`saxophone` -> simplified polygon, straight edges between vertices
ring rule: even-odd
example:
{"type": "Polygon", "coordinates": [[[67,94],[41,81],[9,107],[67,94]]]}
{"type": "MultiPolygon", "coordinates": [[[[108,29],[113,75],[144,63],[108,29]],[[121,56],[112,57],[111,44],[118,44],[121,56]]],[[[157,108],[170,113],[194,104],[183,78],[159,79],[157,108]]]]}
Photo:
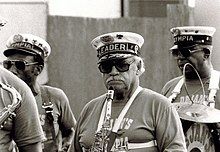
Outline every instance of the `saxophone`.
{"type": "Polygon", "coordinates": [[[111,89],[109,89],[106,95],[106,99],[105,103],[106,101],[105,113],[104,120],[102,126],[102,127],[99,131],[95,133],[95,141],[91,149],[90,148],[90,152],[107,152],[107,148],[109,140],[109,136],[111,132],[111,121],[110,123],[111,117],[111,113],[110,114],[106,111],[110,110],[108,109],[109,107],[111,112],[111,105],[113,99],[114,93],[115,92],[111,89]]]}
{"type": "Polygon", "coordinates": [[[15,88],[9,85],[6,85],[0,82],[0,88],[1,88],[9,92],[12,98],[12,103],[6,107],[1,111],[0,112],[0,129],[4,127],[4,125],[7,121],[8,118],[12,116],[12,117],[14,116],[15,118],[16,114],[14,112],[17,107],[18,107],[22,100],[21,96],[15,88]]]}

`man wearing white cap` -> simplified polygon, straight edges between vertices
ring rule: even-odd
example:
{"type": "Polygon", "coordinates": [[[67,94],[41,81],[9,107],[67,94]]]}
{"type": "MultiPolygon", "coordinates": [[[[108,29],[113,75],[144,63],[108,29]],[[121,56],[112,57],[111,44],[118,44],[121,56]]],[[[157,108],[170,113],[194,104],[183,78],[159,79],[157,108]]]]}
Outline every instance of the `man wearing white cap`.
{"type": "Polygon", "coordinates": [[[74,130],[76,122],[75,118],[70,107],[68,99],[64,92],[61,89],[45,85],[40,85],[37,81],[38,75],[42,72],[46,58],[50,55],[51,49],[49,45],[46,41],[39,37],[31,34],[16,34],[11,36],[8,40],[6,45],[7,49],[3,52],[7,59],[3,62],[3,66],[10,71],[26,82],[31,89],[35,97],[38,106],[38,110],[40,115],[41,124],[44,132],[47,139],[43,142],[43,151],[48,152],[69,151],[73,138],[74,134],[74,130]]]}
{"type": "Polygon", "coordinates": [[[101,152],[117,152],[121,151],[138,152],[146,151],[149,152],[168,151],[185,152],[186,150],[185,142],[180,120],[176,111],[171,105],[165,97],[149,89],[143,88],[139,85],[139,78],[145,70],[143,60],[140,56],[140,49],[144,42],[143,36],[130,32],[112,32],[96,37],[91,43],[97,52],[98,60],[98,68],[102,74],[104,83],[107,89],[107,94],[102,95],[92,100],[84,107],[78,120],[77,126],[75,134],[74,145],[76,152],[90,152],[94,151],[101,152]]]}
{"type": "Polygon", "coordinates": [[[173,34],[174,38],[174,46],[170,49],[172,54],[177,61],[177,64],[183,75],[173,79],[166,83],[162,90],[162,94],[168,97],[171,102],[177,105],[179,115],[182,121],[184,132],[186,136],[187,151],[202,151],[209,152],[220,151],[220,131],[218,126],[220,111],[217,109],[220,109],[220,101],[219,84],[220,74],[218,71],[214,70],[211,61],[211,54],[213,49],[212,42],[212,38],[215,31],[215,27],[199,26],[185,26],[183,27],[176,27],[171,29],[171,33],[173,34]]]}
{"type": "MultiPolygon", "coordinates": [[[[13,74],[4,68],[0,67],[0,124],[0,152],[13,152],[14,142],[17,144],[19,151],[24,152],[42,152],[42,148],[41,143],[45,138],[43,132],[40,122],[36,103],[35,99],[30,89],[23,81],[13,74]]],[[[0,21],[0,28],[6,24],[0,20],[0,21]]]]}

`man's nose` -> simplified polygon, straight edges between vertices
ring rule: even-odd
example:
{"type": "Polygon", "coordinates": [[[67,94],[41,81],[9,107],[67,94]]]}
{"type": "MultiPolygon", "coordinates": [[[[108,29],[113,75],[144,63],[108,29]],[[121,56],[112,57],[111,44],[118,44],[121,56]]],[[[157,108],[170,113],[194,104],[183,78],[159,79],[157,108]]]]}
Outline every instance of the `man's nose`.
{"type": "Polygon", "coordinates": [[[119,72],[115,66],[112,66],[112,71],[111,69],[110,75],[117,75],[119,72]]]}
{"type": "Polygon", "coordinates": [[[8,70],[12,72],[12,73],[16,73],[17,71],[17,69],[13,63],[10,68],[8,70]]]}
{"type": "Polygon", "coordinates": [[[179,52],[176,58],[180,59],[184,59],[185,57],[181,54],[183,53],[179,52]]]}

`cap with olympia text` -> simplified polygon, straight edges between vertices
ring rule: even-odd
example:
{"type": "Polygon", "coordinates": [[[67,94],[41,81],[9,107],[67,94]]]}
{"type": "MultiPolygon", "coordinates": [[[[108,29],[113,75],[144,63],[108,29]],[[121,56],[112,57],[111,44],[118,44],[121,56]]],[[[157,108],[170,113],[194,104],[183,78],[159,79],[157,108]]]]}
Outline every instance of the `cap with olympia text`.
{"type": "Polygon", "coordinates": [[[2,53],[7,57],[16,53],[25,53],[33,55],[38,55],[43,59],[47,58],[49,55],[51,51],[51,48],[49,44],[43,39],[37,36],[30,34],[14,34],[16,35],[12,35],[7,41],[6,45],[7,49],[2,53]]]}
{"type": "Polygon", "coordinates": [[[207,45],[212,45],[212,38],[216,30],[214,27],[204,26],[184,26],[182,27],[175,27],[170,30],[174,40],[174,46],[170,49],[174,49],[184,47],[188,47],[192,46],[196,44],[207,45]]]}
{"type": "Polygon", "coordinates": [[[110,33],[107,33],[99,36],[94,39],[93,39],[91,43],[94,49],[97,50],[97,56],[99,60],[103,60],[115,58],[124,58],[128,56],[135,55],[139,56],[140,54],[140,49],[142,46],[144,42],[144,40],[142,36],[136,33],[130,32],[114,32],[110,33]]]}

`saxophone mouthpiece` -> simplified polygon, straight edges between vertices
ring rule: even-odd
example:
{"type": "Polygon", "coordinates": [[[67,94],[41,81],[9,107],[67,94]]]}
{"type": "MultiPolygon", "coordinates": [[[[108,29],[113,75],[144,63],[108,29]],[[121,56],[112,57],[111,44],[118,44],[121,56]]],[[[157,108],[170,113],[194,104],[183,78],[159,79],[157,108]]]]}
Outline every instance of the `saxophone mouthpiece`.
{"type": "Polygon", "coordinates": [[[114,100],[113,99],[114,95],[114,91],[112,86],[110,86],[107,93],[108,95],[108,99],[114,100]]]}
{"type": "Polygon", "coordinates": [[[113,90],[113,87],[111,85],[108,90],[113,90]]]}

